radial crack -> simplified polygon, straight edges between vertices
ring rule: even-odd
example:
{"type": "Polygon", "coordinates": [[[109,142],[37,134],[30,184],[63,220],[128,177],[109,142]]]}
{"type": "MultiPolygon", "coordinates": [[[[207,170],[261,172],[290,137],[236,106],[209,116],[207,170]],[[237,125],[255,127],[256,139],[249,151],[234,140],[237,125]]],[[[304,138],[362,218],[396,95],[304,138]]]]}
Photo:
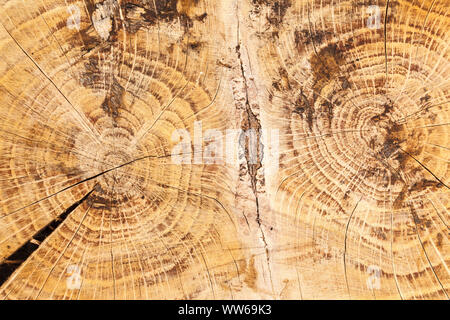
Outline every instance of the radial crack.
{"type": "Polygon", "coordinates": [[[90,191],[84,197],[73,204],[62,213],[35,234],[34,234],[32,238],[24,244],[8,257],[0,264],[0,286],[7,281],[12,274],[28,259],[33,252],[37,250],[44,241],[64,222],[71,212],[72,212],[84,202],[91,195],[95,188],[95,187],[90,191]]]}

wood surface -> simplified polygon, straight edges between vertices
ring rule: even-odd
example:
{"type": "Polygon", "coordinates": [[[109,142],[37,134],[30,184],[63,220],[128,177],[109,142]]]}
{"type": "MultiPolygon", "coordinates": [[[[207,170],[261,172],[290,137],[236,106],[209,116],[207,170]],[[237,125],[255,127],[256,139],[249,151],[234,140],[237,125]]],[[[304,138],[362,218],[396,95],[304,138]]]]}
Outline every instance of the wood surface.
{"type": "Polygon", "coordinates": [[[449,207],[450,151],[450,4],[449,0],[102,0],[0,0],[0,299],[448,299],[450,287],[449,207]],[[209,135],[219,132],[222,139],[209,135]]]}

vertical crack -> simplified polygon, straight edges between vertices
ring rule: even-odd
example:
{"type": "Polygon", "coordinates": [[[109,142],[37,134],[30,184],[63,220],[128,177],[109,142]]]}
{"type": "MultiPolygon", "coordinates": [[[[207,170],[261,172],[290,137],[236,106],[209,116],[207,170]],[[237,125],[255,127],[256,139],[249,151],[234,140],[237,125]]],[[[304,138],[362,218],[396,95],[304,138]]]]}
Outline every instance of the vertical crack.
{"type": "Polygon", "coordinates": [[[244,132],[248,130],[254,132],[257,136],[250,136],[248,140],[244,142],[244,146],[247,168],[250,179],[252,190],[255,196],[256,212],[256,219],[261,235],[265,250],[267,263],[272,289],[274,291],[270,261],[269,249],[264,231],[262,227],[257,182],[257,171],[262,167],[263,151],[263,147],[261,138],[262,134],[260,121],[253,111],[250,104],[248,90],[248,80],[246,76],[244,65],[242,58],[240,32],[239,5],[237,3],[237,38],[236,53],[238,58],[240,70],[244,85],[245,99],[245,109],[246,117],[243,118],[242,128],[244,132]],[[252,143],[256,143],[256,148],[252,147],[252,143]],[[256,151],[256,155],[252,153],[256,151]]]}

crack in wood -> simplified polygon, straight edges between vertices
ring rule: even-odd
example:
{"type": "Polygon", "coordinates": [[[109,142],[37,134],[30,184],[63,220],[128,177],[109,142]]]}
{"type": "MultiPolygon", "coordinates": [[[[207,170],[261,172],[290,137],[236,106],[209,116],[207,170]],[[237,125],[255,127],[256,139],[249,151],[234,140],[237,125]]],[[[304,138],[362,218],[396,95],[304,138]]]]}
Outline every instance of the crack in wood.
{"type": "Polygon", "coordinates": [[[95,185],[94,188],[82,198],[74,203],[62,213],[40,230],[28,241],[20,247],[0,264],[0,286],[2,286],[21,265],[29,259],[33,252],[37,250],[45,240],[51,236],[57,229],[68,217],[72,212],[88,199],[91,194],[95,191],[95,185]]]}

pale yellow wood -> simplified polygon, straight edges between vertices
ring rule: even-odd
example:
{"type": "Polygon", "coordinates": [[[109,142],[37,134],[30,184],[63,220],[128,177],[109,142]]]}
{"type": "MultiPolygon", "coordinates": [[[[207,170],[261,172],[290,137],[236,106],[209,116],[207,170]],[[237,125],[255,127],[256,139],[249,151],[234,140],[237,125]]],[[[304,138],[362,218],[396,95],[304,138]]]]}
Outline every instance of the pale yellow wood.
{"type": "MultiPolygon", "coordinates": [[[[448,299],[450,284],[449,213],[449,121],[450,75],[449,36],[450,19],[447,0],[381,1],[247,0],[80,0],[0,0],[0,276],[1,299],[448,299]],[[200,122],[202,132],[221,132],[224,142],[218,156],[191,163],[174,163],[174,149],[195,159],[197,150],[190,144],[183,150],[173,132],[185,129],[192,140],[200,122]],[[231,139],[232,150],[225,146],[230,130],[254,130],[258,137],[271,136],[256,147],[257,155],[252,162],[251,145],[231,139]],[[232,151],[239,153],[236,161],[227,161],[232,151]],[[69,281],[75,274],[79,283],[73,288],[69,281]]],[[[211,141],[202,141],[200,151],[212,150],[211,141]]]]}

